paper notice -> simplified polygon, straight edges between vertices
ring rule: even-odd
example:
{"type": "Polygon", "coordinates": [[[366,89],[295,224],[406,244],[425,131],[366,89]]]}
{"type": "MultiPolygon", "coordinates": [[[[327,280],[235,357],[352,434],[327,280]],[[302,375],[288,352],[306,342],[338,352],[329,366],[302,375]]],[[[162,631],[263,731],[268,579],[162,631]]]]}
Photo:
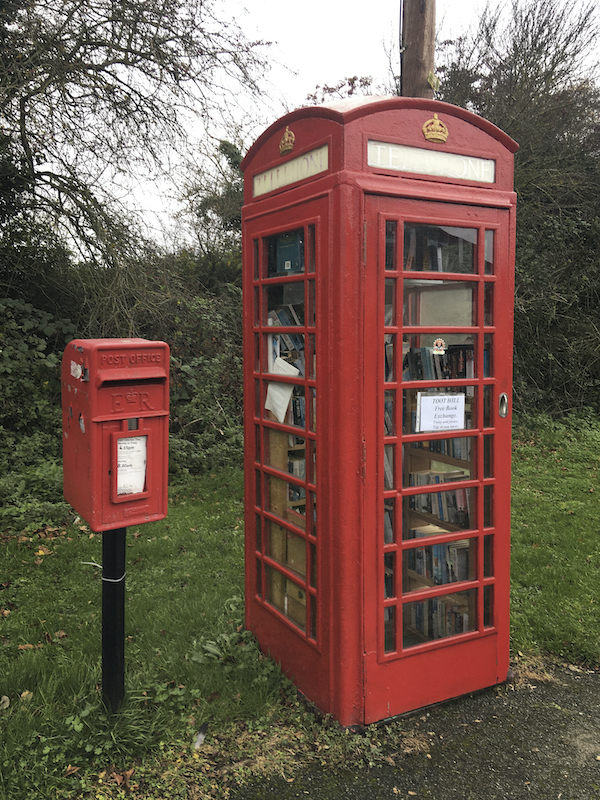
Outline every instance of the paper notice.
{"type": "Polygon", "coordinates": [[[429,395],[422,393],[417,393],[418,411],[418,425],[417,430],[421,432],[430,432],[465,429],[465,394],[441,395],[429,395]]]}
{"type": "Polygon", "coordinates": [[[117,495],[135,494],[143,492],[145,486],[147,451],[147,436],[137,436],[135,437],[125,437],[117,439],[117,495]]]}
{"type": "MultiPolygon", "coordinates": [[[[268,385],[265,409],[271,411],[280,423],[284,422],[289,404],[293,393],[294,385],[285,383],[270,382],[268,385]]],[[[284,375],[294,377],[299,374],[299,370],[280,357],[277,357],[274,362],[273,369],[274,374],[284,375]]]]}

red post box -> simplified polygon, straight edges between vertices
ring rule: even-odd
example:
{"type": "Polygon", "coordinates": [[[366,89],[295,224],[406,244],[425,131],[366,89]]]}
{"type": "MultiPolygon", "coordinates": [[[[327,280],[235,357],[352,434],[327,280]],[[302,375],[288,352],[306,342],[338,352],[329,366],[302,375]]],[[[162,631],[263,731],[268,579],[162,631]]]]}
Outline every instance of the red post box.
{"type": "Polygon", "coordinates": [[[63,462],[65,498],[96,532],[100,532],[162,519],[167,515],[169,390],[169,349],[167,343],[140,339],[90,339],[71,341],[64,351],[62,366],[63,462]]]}
{"type": "Polygon", "coordinates": [[[306,696],[345,725],[372,723],[506,680],[509,654],[510,424],[515,217],[516,198],[513,189],[514,142],[490,123],[463,109],[424,99],[395,97],[352,100],[294,111],[265,130],[244,158],[245,202],[243,213],[246,523],[246,624],[306,696]]]}

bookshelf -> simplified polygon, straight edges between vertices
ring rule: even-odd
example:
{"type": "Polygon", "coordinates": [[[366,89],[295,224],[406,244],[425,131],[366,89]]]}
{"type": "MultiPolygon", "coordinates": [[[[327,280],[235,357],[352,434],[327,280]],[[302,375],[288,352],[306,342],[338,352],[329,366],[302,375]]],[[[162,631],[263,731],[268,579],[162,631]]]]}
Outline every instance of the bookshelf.
{"type": "Polygon", "coordinates": [[[383,544],[383,649],[393,657],[425,644],[469,634],[488,625],[492,617],[491,594],[487,592],[485,603],[479,604],[480,580],[492,572],[483,568],[479,555],[481,544],[478,500],[481,478],[490,476],[491,438],[478,435],[483,419],[482,381],[492,376],[492,337],[485,330],[493,325],[493,287],[479,276],[493,273],[493,234],[466,227],[407,224],[388,219],[385,224],[386,265],[381,278],[383,294],[383,483],[384,501],[383,544]]]}
{"type": "Polygon", "coordinates": [[[316,636],[317,601],[314,578],[317,566],[314,520],[316,509],[316,449],[315,394],[316,354],[314,325],[315,229],[311,225],[265,237],[259,242],[257,272],[262,278],[254,312],[260,323],[262,351],[259,361],[263,377],[263,463],[269,468],[265,473],[265,514],[262,522],[265,534],[261,547],[261,569],[265,570],[265,601],[310,638],[316,636]]]}

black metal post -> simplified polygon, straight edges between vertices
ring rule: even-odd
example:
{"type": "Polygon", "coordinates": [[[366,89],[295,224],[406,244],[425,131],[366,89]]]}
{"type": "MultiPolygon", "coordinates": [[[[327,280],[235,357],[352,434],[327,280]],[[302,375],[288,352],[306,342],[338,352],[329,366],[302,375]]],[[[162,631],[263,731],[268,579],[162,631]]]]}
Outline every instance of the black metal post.
{"type": "Polygon", "coordinates": [[[103,532],[102,553],[103,557],[102,588],[102,679],[103,699],[106,706],[111,712],[119,709],[124,696],[125,593],[125,573],[126,527],[103,532]]]}

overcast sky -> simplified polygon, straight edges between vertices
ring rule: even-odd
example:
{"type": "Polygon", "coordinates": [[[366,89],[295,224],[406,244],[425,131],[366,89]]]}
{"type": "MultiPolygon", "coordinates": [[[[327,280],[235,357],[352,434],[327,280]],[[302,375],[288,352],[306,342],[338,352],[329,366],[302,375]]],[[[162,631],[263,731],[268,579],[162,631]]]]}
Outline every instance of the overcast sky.
{"type": "MultiPolygon", "coordinates": [[[[235,0],[241,8],[236,20],[248,38],[260,38],[274,42],[270,52],[273,61],[282,65],[273,67],[271,78],[275,87],[274,100],[284,103],[291,109],[304,104],[306,97],[318,85],[334,85],[343,78],[358,75],[372,77],[376,86],[389,80],[390,69],[388,52],[394,47],[394,71],[398,73],[398,44],[401,0],[302,0],[289,6],[279,0],[235,0]]],[[[436,0],[436,30],[444,38],[464,32],[475,23],[484,4],[483,0],[436,0]]],[[[225,7],[232,9],[231,0],[225,7]]]]}
{"type": "MultiPolygon", "coordinates": [[[[223,20],[229,18],[235,21],[249,40],[261,39],[273,43],[266,53],[272,67],[265,105],[237,96],[237,104],[247,112],[242,124],[242,135],[248,144],[286,112],[306,104],[306,98],[319,85],[335,85],[344,78],[355,76],[372,78],[375,87],[390,83],[390,49],[394,51],[394,72],[398,75],[398,47],[401,0],[299,0],[291,4],[276,0],[220,0],[216,6],[217,15],[223,20]]],[[[463,33],[475,24],[486,0],[436,0],[436,28],[440,37],[445,38],[463,33]]],[[[141,180],[135,194],[143,208],[146,220],[157,236],[169,218],[169,211],[176,209],[178,188],[141,180]]],[[[232,107],[232,115],[240,120],[241,108],[232,107]]]]}

